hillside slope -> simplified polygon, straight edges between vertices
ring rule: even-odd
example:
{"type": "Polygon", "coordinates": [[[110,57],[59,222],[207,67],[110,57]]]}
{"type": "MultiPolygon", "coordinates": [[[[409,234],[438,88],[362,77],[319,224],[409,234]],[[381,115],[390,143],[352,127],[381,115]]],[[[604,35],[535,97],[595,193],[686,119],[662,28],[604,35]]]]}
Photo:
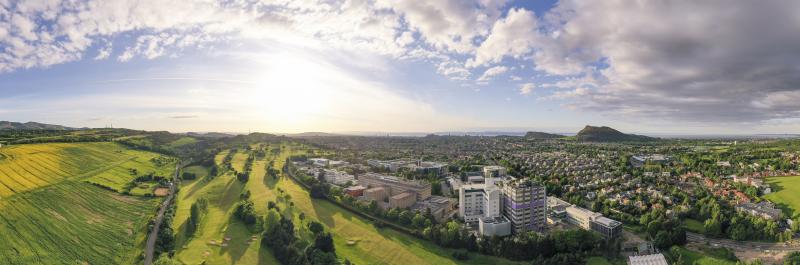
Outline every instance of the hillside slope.
{"type": "Polygon", "coordinates": [[[590,142],[617,142],[640,141],[649,141],[657,139],[655,138],[640,135],[630,134],[626,134],[619,131],[615,129],[605,126],[600,127],[588,125],[576,134],[575,138],[579,141],[590,142]]]}

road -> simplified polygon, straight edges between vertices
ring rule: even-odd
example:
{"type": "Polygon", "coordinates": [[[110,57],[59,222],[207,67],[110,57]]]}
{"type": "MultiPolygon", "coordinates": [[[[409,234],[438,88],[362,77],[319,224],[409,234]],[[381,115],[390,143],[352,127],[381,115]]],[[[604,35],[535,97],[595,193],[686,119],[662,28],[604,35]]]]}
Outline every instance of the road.
{"type": "Polygon", "coordinates": [[[166,198],[162,204],[155,219],[154,226],[152,230],[148,236],[144,253],[144,265],[152,265],[155,245],[159,230],[161,224],[165,213],[171,202],[174,196],[176,189],[178,178],[179,170],[181,166],[180,162],[176,167],[172,182],[170,184],[170,191],[166,198]]]}
{"type": "Polygon", "coordinates": [[[728,239],[718,239],[708,238],[700,234],[687,232],[687,241],[689,242],[706,244],[707,243],[714,246],[724,247],[740,251],[751,251],[755,250],[758,251],[771,252],[796,251],[800,251],[800,244],[796,243],[791,244],[787,243],[754,242],[752,241],[736,241],[728,239]]]}

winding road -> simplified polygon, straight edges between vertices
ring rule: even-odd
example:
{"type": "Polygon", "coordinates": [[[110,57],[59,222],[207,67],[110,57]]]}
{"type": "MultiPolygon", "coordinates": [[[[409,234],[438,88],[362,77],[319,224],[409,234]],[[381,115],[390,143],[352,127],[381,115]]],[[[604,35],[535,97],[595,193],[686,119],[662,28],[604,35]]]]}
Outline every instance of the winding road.
{"type": "Polygon", "coordinates": [[[750,251],[754,250],[768,252],[781,252],[785,251],[789,252],[796,251],[800,251],[800,243],[795,242],[790,244],[790,243],[755,242],[753,241],[738,241],[727,239],[718,239],[708,238],[700,234],[687,232],[687,241],[695,243],[709,244],[716,247],[724,247],[740,251],[750,251]]]}
{"type": "Polygon", "coordinates": [[[170,184],[170,191],[166,198],[162,204],[155,219],[154,226],[147,239],[144,254],[144,265],[152,265],[155,245],[161,223],[162,223],[165,212],[173,200],[176,189],[176,186],[178,179],[179,170],[181,166],[180,162],[176,167],[172,182],[170,184]]]}

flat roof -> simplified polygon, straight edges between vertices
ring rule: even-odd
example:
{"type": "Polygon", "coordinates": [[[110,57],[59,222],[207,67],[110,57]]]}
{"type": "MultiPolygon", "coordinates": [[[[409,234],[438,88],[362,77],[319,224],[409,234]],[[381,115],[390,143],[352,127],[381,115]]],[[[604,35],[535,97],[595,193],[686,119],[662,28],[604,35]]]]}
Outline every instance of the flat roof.
{"type": "Polygon", "coordinates": [[[630,256],[629,259],[628,264],[633,265],[669,265],[666,261],[665,257],[661,254],[660,253],[658,254],[647,255],[639,256],[630,256]]]}

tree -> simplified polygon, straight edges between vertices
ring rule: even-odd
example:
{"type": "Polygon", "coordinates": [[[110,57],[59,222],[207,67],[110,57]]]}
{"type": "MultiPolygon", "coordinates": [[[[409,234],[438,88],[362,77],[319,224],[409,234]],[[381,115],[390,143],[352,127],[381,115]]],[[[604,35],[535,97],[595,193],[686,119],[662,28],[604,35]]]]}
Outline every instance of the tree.
{"type": "Polygon", "coordinates": [[[334,252],[335,248],[331,234],[326,232],[327,233],[320,233],[316,234],[314,245],[314,248],[318,249],[325,252],[334,252]]]}
{"type": "Polygon", "coordinates": [[[322,224],[318,222],[314,221],[311,221],[308,225],[310,231],[315,235],[319,234],[319,233],[323,232],[324,228],[322,224]]]}
{"type": "Polygon", "coordinates": [[[412,219],[412,226],[418,228],[423,228],[426,219],[421,214],[417,213],[412,219]]]}

